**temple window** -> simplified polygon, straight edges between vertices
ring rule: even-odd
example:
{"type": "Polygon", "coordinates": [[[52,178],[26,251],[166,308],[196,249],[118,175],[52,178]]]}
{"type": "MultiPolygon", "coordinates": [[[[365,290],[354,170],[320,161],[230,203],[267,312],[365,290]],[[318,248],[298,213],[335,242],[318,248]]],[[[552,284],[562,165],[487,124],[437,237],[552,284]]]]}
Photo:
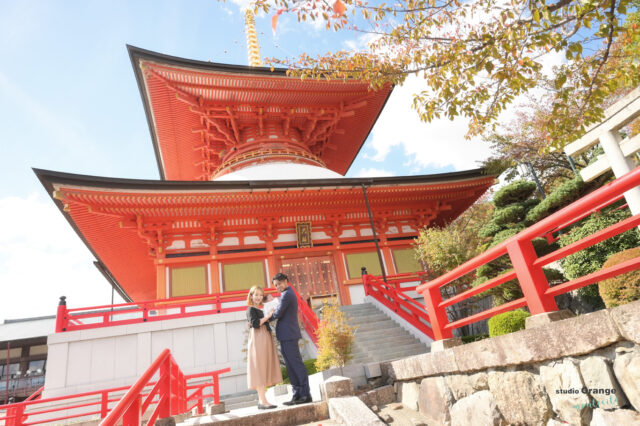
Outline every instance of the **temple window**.
{"type": "Polygon", "coordinates": [[[369,274],[374,275],[381,275],[381,270],[378,255],[376,251],[369,251],[371,252],[350,253],[345,255],[348,273],[350,279],[361,278],[361,267],[366,267],[369,274]]]}
{"type": "Polygon", "coordinates": [[[414,249],[410,248],[404,248],[402,249],[396,249],[392,250],[393,259],[397,273],[405,273],[421,271],[424,270],[420,262],[416,257],[414,249]]]}
{"type": "Polygon", "coordinates": [[[223,285],[224,291],[235,291],[248,289],[255,285],[260,286],[264,288],[267,287],[267,280],[264,261],[261,260],[257,261],[238,263],[229,263],[223,265],[223,285]]]}
{"type": "Polygon", "coordinates": [[[185,267],[175,268],[171,268],[171,283],[170,287],[171,291],[171,297],[176,297],[193,295],[206,294],[207,290],[206,267],[202,265],[200,266],[185,267]]]}

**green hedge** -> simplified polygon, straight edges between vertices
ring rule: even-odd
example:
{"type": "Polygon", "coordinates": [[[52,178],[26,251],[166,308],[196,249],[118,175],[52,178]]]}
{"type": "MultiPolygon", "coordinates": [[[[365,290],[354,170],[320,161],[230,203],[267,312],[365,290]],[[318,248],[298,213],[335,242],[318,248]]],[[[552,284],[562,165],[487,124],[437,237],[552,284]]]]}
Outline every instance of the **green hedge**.
{"type": "Polygon", "coordinates": [[[555,189],[542,201],[528,212],[525,219],[525,223],[529,226],[537,222],[576,200],[582,196],[586,188],[585,183],[579,177],[562,184],[555,189]]]}
{"type": "Polygon", "coordinates": [[[496,207],[504,207],[510,204],[522,202],[524,201],[532,195],[536,188],[536,184],[533,182],[522,180],[515,181],[497,191],[493,198],[493,201],[496,207]]]}
{"type": "Polygon", "coordinates": [[[494,212],[492,221],[496,224],[500,226],[511,224],[519,222],[524,218],[525,214],[525,207],[521,204],[513,204],[508,206],[504,207],[498,209],[494,212]]]}
{"type": "MultiPolygon", "coordinates": [[[[307,371],[308,375],[311,375],[317,373],[317,370],[315,364],[316,359],[308,359],[303,361],[304,364],[307,371]]],[[[284,384],[289,384],[290,382],[285,366],[281,366],[281,370],[284,384]]]]}
{"type": "Polygon", "coordinates": [[[516,310],[514,311],[506,312],[495,316],[489,319],[488,324],[490,337],[493,337],[506,334],[520,330],[525,329],[525,319],[531,315],[528,312],[520,310],[516,310]]]}

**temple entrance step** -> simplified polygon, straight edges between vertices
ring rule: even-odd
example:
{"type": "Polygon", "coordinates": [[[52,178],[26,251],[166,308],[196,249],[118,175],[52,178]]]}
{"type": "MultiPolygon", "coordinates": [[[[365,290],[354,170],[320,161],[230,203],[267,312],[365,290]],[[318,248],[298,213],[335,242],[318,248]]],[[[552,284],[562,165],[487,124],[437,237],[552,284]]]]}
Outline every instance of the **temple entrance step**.
{"type": "Polygon", "coordinates": [[[392,360],[428,352],[428,347],[375,306],[369,303],[343,306],[339,309],[346,314],[349,325],[357,327],[355,334],[355,342],[352,354],[354,357],[349,364],[357,364],[392,360]]]}
{"type": "Polygon", "coordinates": [[[257,406],[258,400],[258,396],[256,391],[252,390],[221,396],[220,400],[225,403],[225,408],[228,410],[233,410],[253,406],[257,406]]]}

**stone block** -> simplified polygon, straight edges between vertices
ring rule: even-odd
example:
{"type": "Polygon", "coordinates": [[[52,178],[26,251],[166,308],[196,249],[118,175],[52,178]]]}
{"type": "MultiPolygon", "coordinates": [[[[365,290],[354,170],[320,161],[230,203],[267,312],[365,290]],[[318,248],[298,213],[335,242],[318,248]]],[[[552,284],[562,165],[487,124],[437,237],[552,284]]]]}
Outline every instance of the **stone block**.
{"type": "Polygon", "coordinates": [[[396,401],[396,393],[393,386],[387,385],[372,390],[359,395],[359,397],[368,407],[379,406],[384,405],[392,403],[396,401]]]}
{"type": "Polygon", "coordinates": [[[475,391],[484,390],[489,390],[488,383],[488,378],[487,373],[483,372],[472,374],[468,376],[472,386],[475,391]]]}
{"type": "Polygon", "coordinates": [[[451,422],[452,426],[473,426],[478,425],[489,426],[493,425],[500,426],[505,424],[504,420],[490,391],[484,390],[463,398],[456,402],[451,408],[451,422]]]}
{"type": "Polygon", "coordinates": [[[640,425],[640,415],[637,411],[625,409],[610,411],[605,410],[597,407],[593,412],[593,416],[589,426],[613,426],[636,425],[640,425]]]}
{"type": "Polygon", "coordinates": [[[550,366],[540,366],[540,375],[552,405],[554,412],[563,420],[573,424],[583,424],[587,423],[591,415],[591,408],[589,405],[590,400],[586,393],[582,392],[584,385],[577,366],[570,360],[565,359],[563,362],[554,363],[550,366]]]}
{"type": "Polygon", "coordinates": [[[595,401],[595,406],[610,410],[610,409],[621,408],[627,404],[627,400],[614,375],[610,363],[606,358],[598,356],[590,356],[580,361],[580,372],[588,393],[595,401]],[[614,398],[611,398],[612,394],[614,398]]]}
{"type": "Polygon", "coordinates": [[[475,371],[511,365],[527,364],[562,358],[568,356],[574,356],[586,354],[619,341],[622,337],[615,324],[607,311],[599,311],[562,321],[551,323],[543,327],[528,329],[500,336],[471,343],[451,349],[455,355],[455,362],[460,372],[475,371]]]}
{"type": "Polygon", "coordinates": [[[222,401],[218,404],[214,404],[212,403],[205,405],[204,410],[207,415],[212,415],[221,414],[226,412],[225,402],[223,401],[222,401]]]}
{"type": "Polygon", "coordinates": [[[428,419],[429,424],[433,423],[438,424],[450,424],[451,419],[450,410],[454,402],[453,395],[447,386],[443,377],[432,377],[423,379],[420,385],[419,390],[418,406],[420,413],[428,419]]]}
{"type": "Polygon", "coordinates": [[[307,404],[297,405],[283,409],[273,410],[260,410],[258,413],[233,417],[225,415],[223,419],[214,419],[208,420],[198,419],[196,424],[205,425],[243,426],[252,425],[286,426],[320,422],[329,418],[328,402],[323,401],[307,404]]]}
{"type": "Polygon", "coordinates": [[[470,379],[468,375],[462,374],[456,374],[452,375],[448,375],[444,377],[446,385],[450,389],[453,396],[457,401],[468,396],[474,393],[474,390],[470,379]]]}
{"type": "Polygon", "coordinates": [[[618,353],[617,352],[613,367],[615,375],[624,392],[625,395],[635,410],[640,412],[640,352],[634,349],[634,351],[618,353]]]}
{"type": "Polygon", "coordinates": [[[370,363],[364,365],[364,370],[366,378],[370,379],[382,376],[380,365],[380,363],[370,363]]]}
{"type": "Polygon", "coordinates": [[[332,398],[344,396],[350,396],[354,394],[354,390],[353,383],[351,379],[347,377],[337,376],[332,376],[324,381],[321,386],[322,399],[325,400],[332,398]]]}
{"type": "Polygon", "coordinates": [[[623,337],[628,340],[635,342],[636,344],[640,344],[640,301],[636,301],[621,306],[610,309],[610,314],[613,320],[618,327],[623,337]]]}
{"type": "Polygon", "coordinates": [[[414,382],[403,382],[401,385],[400,398],[400,402],[406,407],[416,411],[418,410],[419,385],[414,382]]]}
{"type": "Polygon", "coordinates": [[[537,425],[544,424],[552,417],[553,411],[548,397],[537,377],[530,372],[522,371],[514,372],[488,372],[488,379],[489,389],[493,395],[500,411],[508,424],[518,424],[537,425]]]}
{"type": "Polygon", "coordinates": [[[431,353],[438,352],[458,346],[464,345],[461,338],[453,337],[455,338],[451,338],[433,341],[431,344],[430,351],[431,353]]]}
{"type": "Polygon", "coordinates": [[[525,318],[525,328],[529,329],[546,325],[553,322],[564,320],[570,318],[575,317],[574,313],[567,309],[562,310],[538,314],[525,318]]]}
{"type": "Polygon", "coordinates": [[[332,398],[328,401],[329,413],[330,418],[338,423],[353,426],[381,426],[386,424],[380,420],[378,416],[374,413],[358,398],[353,395],[348,397],[332,398]]]}

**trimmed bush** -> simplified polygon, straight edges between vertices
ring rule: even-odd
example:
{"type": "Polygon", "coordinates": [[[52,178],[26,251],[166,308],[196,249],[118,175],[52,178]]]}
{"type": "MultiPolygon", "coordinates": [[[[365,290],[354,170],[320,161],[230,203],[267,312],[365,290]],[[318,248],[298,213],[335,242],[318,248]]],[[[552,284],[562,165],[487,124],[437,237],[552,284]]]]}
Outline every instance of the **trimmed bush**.
{"type": "Polygon", "coordinates": [[[533,198],[525,200],[522,204],[523,206],[527,212],[533,208],[541,203],[541,200],[538,198],[533,198]]]}
{"type": "Polygon", "coordinates": [[[478,235],[482,238],[486,238],[494,236],[494,235],[499,232],[504,228],[491,221],[485,225],[479,230],[478,235]]]}
{"type": "MultiPolygon", "coordinates": [[[[316,359],[308,359],[303,361],[305,367],[308,374],[309,375],[311,375],[317,373],[317,370],[315,364],[316,359]]],[[[282,383],[286,384],[290,384],[290,380],[288,376],[287,371],[285,366],[281,366],[281,371],[283,379],[282,383]]]]}
{"type": "Polygon", "coordinates": [[[510,204],[522,202],[532,195],[536,188],[536,184],[533,182],[522,180],[515,181],[497,191],[493,198],[493,201],[496,207],[504,207],[510,204]]]}
{"type": "Polygon", "coordinates": [[[488,323],[489,331],[489,336],[493,337],[506,334],[520,330],[525,329],[525,319],[531,315],[528,312],[520,310],[516,310],[514,311],[506,312],[495,316],[489,319],[488,323]]]}
{"type": "Polygon", "coordinates": [[[494,235],[494,237],[489,247],[492,247],[508,239],[515,235],[521,231],[525,228],[523,225],[518,225],[501,231],[494,235]]]}
{"type": "MultiPolygon", "coordinates": [[[[607,308],[613,307],[628,303],[636,300],[640,300],[640,270],[636,270],[599,282],[598,285],[599,292],[607,308]]],[[[611,255],[602,267],[604,268],[610,267],[640,256],[640,246],[611,255]]]]}
{"type": "Polygon", "coordinates": [[[509,206],[497,209],[494,213],[493,220],[494,223],[500,226],[520,222],[524,217],[525,213],[525,209],[523,205],[519,204],[509,205],[509,206]]]}
{"type": "Polygon", "coordinates": [[[474,334],[476,335],[462,336],[461,335],[461,339],[463,343],[470,343],[488,338],[489,338],[489,334],[474,334]]]}
{"type": "Polygon", "coordinates": [[[581,197],[586,189],[586,185],[579,177],[572,180],[566,181],[555,189],[542,201],[528,212],[525,219],[525,223],[529,226],[535,223],[557,211],[581,197]]]}

